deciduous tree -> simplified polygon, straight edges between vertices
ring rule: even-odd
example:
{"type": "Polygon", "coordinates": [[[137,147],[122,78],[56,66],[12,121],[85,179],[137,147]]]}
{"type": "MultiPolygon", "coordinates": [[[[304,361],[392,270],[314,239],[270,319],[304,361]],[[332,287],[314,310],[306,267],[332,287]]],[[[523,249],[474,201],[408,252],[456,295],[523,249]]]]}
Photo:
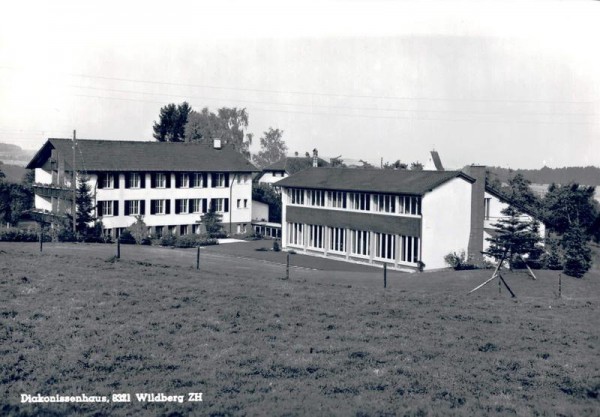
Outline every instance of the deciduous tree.
{"type": "Polygon", "coordinates": [[[282,140],[283,131],[279,129],[274,129],[270,126],[269,130],[264,132],[263,137],[260,138],[261,149],[255,157],[253,158],[255,163],[260,167],[264,167],[276,162],[285,157],[287,153],[288,148],[283,139],[282,140]]]}

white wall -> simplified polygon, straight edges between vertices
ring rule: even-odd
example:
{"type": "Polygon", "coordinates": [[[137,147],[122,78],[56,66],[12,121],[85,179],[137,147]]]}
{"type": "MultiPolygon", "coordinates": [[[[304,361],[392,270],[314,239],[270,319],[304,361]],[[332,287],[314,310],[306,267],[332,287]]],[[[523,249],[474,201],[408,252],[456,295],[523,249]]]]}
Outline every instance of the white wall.
{"type": "Polygon", "coordinates": [[[278,172],[276,177],[275,175],[274,177],[273,172],[264,172],[258,182],[261,183],[272,184],[285,178],[289,176],[287,173],[283,173],[283,175],[279,174],[278,172]]]}
{"type": "Polygon", "coordinates": [[[33,171],[35,171],[35,182],[38,183],[47,184],[51,184],[52,180],[52,176],[51,172],[46,171],[42,168],[37,168],[33,171]]]}
{"type": "Polygon", "coordinates": [[[268,221],[269,217],[269,205],[264,203],[254,200],[252,202],[252,221],[268,221]]]}
{"type": "Polygon", "coordinates": [[[451,252],[467,251],[470,232],[471,210],[471,190],[472,184],[461,178],[455,178],[424,195],[422,202],[422,260],[425,264],[425,270],[449,267],[444,261],[444,256],[451,252]]]}

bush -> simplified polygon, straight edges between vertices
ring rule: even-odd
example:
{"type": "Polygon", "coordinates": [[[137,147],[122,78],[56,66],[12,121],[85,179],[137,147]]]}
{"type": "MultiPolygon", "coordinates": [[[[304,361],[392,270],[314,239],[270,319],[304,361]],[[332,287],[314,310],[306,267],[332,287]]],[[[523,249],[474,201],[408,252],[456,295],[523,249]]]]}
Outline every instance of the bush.
{"type": "Polygon", "coordinates": [[[476,269],[476,266],[467,262],[466,254],[464,250],[459,253],[453,252],[448,254],[444,257],[444,261],[451,267],[455,270],[465,270],[476,269]]]}
{"type": "Polygon", "coordinates": [[[273,243],[273,250],[274,252],[278,252],[281,251],[280,245],[278,240],[275,240],[273,243]]]}
{"type": "MultiPolygon", "coordinates": [[[[29,229],[25,230],[14,228],[0,230],[0,241],[13,242],[34,242],[39,240],[39,235],[37,231],[29,229]]],[[[51,241],[51,236],[45,233],[43,237],[45,242],[51,241]]]]}
{"type": "Polygon", "coordinates": [[[205,234],[188,234],[176,238],[175,247],[180,248],[191,248],[201,246],[207,246],[219,244],[216,239],[210,238],[205,234]]]}
{"type": "Polygon", "coordinates": [[[136,240],[128,229],[124,229],[119,238],[120,243],[125,244],[137,244],[136,240]]]}
{"type": "Polygon", "coordinates": [[[177,237],[171,233],[165,233],[160,239],[160,245],[163,246],[175,246],[176,240],[177,242],[177,237]]]}
{"type": "Polygon", "coordinates": [[[59,242],[73,242],[77,241],[77,237],[76,236],[72,231],[71,229],[64,227],[58,230],[56,237],[59,242]]]}

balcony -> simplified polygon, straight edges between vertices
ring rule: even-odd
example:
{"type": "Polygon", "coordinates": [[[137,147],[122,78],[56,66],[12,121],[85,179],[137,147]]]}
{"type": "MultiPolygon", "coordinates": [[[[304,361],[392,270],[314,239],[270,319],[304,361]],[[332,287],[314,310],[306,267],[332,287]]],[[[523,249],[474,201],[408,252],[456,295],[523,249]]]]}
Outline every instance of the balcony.
{"type": "Polygon", "coordinates": [[[64,214],[59,214],[51,212],[46,210],[37,209],[33,209],[28,212],[32,220],[43,223],[64,223],[68,221],[68,217],[64,214]]]}
{"type": "Polygon", "coordinates": [[[67,186],[54,184],[50,184],[34,183],[33,186],[34,193],[42,197],[50,198],[52,197],[67,200],[72,200],[73,190],[67,186]]]}

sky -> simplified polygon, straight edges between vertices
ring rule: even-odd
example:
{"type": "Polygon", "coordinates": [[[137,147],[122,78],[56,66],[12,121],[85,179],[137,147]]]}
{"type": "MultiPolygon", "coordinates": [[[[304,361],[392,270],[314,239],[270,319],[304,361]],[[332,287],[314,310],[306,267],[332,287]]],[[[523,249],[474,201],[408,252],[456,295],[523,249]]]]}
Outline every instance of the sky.
{"type": "Polygon", "coordinates": [[[75,129],[78,138],[152,140],[152,126],[164,104],[188,101],[194,109],[229,107],[246,108],[250,116],[249,132],[255,134],[251,151],[259,151],[260,138],[269,127],[281,129],[290,155],[318,149],[320,156],[362,159],[377,165],[382,161],[427,162],[430,150],[437,149],[445,166],[458,168],[471,163],[526,169],[571,166],[600,166],[600,56],[597,44],[600,37],[600,1],[448,1],[336,0],[303,1],[137,2],[24,1],[4,5],[0,42],[0,142],[16,144],[26,149],[38,149],[48,137],[71,137],[75,129]]]}

